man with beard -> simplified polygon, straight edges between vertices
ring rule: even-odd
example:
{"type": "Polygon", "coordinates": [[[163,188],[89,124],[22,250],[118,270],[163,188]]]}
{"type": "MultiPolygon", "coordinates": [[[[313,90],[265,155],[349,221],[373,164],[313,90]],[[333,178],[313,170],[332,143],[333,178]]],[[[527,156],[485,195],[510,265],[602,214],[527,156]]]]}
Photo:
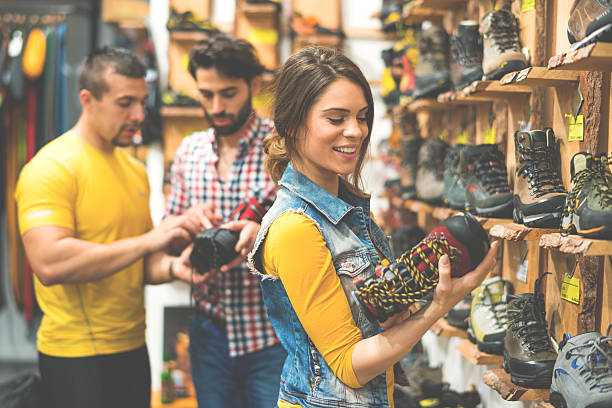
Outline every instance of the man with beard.
{"type": "MultiPolygon", "coordinates": [[[[144,65],[128,51],[105,47],[94,51],[85,59],[79,78],[79,96],[83,111],[74,127],[45,146],[22,170],[16,190],[20,230],[26,254],[34,272],[35,293],[43,315],[37,338],[40,370],[45,406],[66,408],[149,407],[151,394],[149,361],[145,340],[144,284],[159,284],[176,278],[188,282],[192,279],[187,249],[177,258],[165,254],[164,250],[177,240],[189,240],[202,228],[201,219],[187,215],[163,221],[157,228],[153,228],[149,210],[149,187],[144,166],[117,146],[129,146],[144,119],[144,104],[147,97],[144,65]]],[[[196,283],[204,278],[195,276],[196,283]]]]}
{"type": "MultiPolygon", "coordinates": [[[[176,152],[171,171],[171,190],[166,205],[167,218],[193,212],[204,218],[203,223],[215,225],[227,220],[240,204],[254,199],[261,203],[275,198],[276,187],[264,168],[264,153],[262,141],[273,130],[273,122],[255,115],[250,98],[260,89],[260,76],[264,70],[250,43],[223,35],[217,35],[201,42],[190,54],[189,71],[197,83],[204,113],[211,127],[186,137],[176,152]],[[206,211],[215,213],[212,217],[201,216],[206,211]]],[[[280,375],[286,354],[276,337],[267,315],[260,290],[258,278],[249,272],[244,262],[259,229],[259,224],[251,221],[235,221],[222,227],[241,231],[235,249],[240,255],[228,264],[207,273],[207,282],[202,285],[193,285],[193,295],[198,307],[190,326],[190,345],[191,367],[199,407],[274,407],[278,396],[280,375]]]]}

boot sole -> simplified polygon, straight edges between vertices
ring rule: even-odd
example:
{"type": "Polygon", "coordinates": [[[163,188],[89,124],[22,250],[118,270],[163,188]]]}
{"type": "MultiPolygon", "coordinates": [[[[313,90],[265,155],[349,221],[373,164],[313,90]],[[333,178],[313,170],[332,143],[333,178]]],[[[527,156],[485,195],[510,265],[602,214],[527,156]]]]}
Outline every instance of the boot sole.
{"type": "Polygon", "coordinates": [[[571,51],[578,49],[594,42],[599,42],[597,41],[606,42],[612,42],[612,23],[599,28],[589,35],[582,40],[571,45],[570,50],[571,51]]]}
{"type": "Polygon", "coordinates": [[[550,403],[556,408],[607,408],[612,406],[612,401],[602,401],[587,405],[581,405],[577,407],[569,407],[566,401],[564,396],[558,391],[554,390],[554,388],[550,388],[550,403]]]}
{"type": "Polygon", "coordinates": [[[582,229],[580,225],[580,219],[579,215],[575,214],[571,214],[571,218],[565,227],[562,222],[561,228],[563,232],[571,234],[576,234],[587,238],[600,239],[612,239],[612,225],[602,225],[596,226],[586,229],[582,229]]]}
{"type": "Polygon", "coordinates": [[[504,351],[504,341],[496,342],[482,342],[477,339],[476,338],[473,332],[473,329],[469,328],[467,329],[468,338],[472,343],[476,344],[479,351],[490,354],[497,355],[503,355],[504,351]]]}
{"type": "Polygon", "coordinates": [[[514,208],[513,213],[513,218],[515,223],[524,225],[531,228],[546,228],[555,229],[560,228],[561,222],[561,212],[546,213],[540,214],[536,214],[525,217],[520,209],[514,208]]]}
{"type": "Polygon", "coordinates": [[[552,365],[548,362],[529,364],[529,369],[532,370],[532,374],[528,375],[515,373],[512,370],[512,366],[519,366],[523,364],[523,361],[511,358],[507,355],[506,350],[504,350],[504,355],[503,366],[504,370],[510,374],[512,383],[525,388],[536,389],[547,389],[551,386],[552,380],[553,369],[555,361],[552,361],[552,365]]]}
{"type": "Polygon", "coordinates": [[[508,73],[516,71],[520,71],[526,67],[526,62],[519,60],[510,60],[512,61],[507,61],[498,68],[484,75],[485,80],[496,80],[501,79],[501,77],[508,73]]]}

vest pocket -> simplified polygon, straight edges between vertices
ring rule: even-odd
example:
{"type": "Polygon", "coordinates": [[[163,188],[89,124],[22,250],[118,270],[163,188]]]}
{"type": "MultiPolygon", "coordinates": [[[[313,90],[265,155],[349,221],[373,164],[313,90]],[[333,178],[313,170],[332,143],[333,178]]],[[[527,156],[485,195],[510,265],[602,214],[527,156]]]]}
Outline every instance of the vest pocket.
{"type": "Polygon", "coordinates": [[[370,260],[366,250],[365,249],[361,251],[341,254],[335,258],[333,262],[337,273],[340,276],[347,276],[351,278],[361,277],[365,278],[367,276],[358,276],[367,270],[370,264],[370,260]]]}

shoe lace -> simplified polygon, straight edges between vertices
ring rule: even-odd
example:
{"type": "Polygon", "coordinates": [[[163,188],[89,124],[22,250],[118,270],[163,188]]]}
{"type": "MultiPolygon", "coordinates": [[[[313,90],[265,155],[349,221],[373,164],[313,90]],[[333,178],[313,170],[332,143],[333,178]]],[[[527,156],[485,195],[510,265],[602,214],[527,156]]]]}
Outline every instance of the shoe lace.
{"type": "Polygon", "coordinates": [[[608,392],[612,391],[612,336],[611,334],[612,324],[609,324],[606,336],[602,336],[596,339],[592,342],[575,346],[567,351],[566,358],[570,360],[573,356],[582,357],[585,363],[578,371],[588,385],[591,390],[597,389],[601,392],[608,392]]]}
{"type": "Polygon", "coordinates": [[[507,311],[508,287],[508,283],[502,280],[504,293],[500,300],[496,302],[492,302],[493,297],[490,292],[490,287],[498,282],[496,281],[486,284],[481,287],[482,290],[479,296],[482,299],[491,299],[491,303],[489,307],[493,315],[493,324],[495,329],[498,330],[508,328],[509,318],[507,311]]]}
{"type": "Polygon", "coordinates": [[[474,157],[471,162],[467,167],[468,172],[472,172],[475,176],[483,185],[488,193],[504,193],[510,191],[507,179],[507,172],[505,164],[505,159],[502,153],[494,146],[485,151],[482,155],[474,157]]]}
{"type": "Polygon", "coordinates": [[[553,166],[553,158],[554,146],[531,147],[527,147],[518,142],[519,158],[519,166],[518,175],[524,178],[527,178],[529,182],[530,195],[535,196],[537,198],[550,193],[566,193],[559,175],[553,166]]]}
{"type": "Polygon", "coordinates": [[[443,232],[431,234],[410,250],[403,253],[397,261],[383,267],[377,272],[378,278],[369,279],[357,288],[358,296],[362,302],[382,311],[388,316],[422,299],[437,286],[439,279],[439,273],[437,265],[438,260],[446,253],[452,262],[458,261],[461,255],[458,249],[450,245],[443,232]]]}
{"type": "Polygon", "coordinates": [[[501,9],[491,13],[491,21],[490,28],[485,33],[485,38],[492,38],[500,53],[510,50],[516,50],[520,48],[519,45],[520,43],[518,33],[518,23],[516,18],[509,10],[501,9]]]}
{"type": "Polygon", "coordinates": [[[516,303],[512,303],[520,310],[515,314],[510,313],[511,319],[508,328],[516,332],[521,341],[521,346],[531,355],[547,351],[554,351],[547,330],[547,324],[545,316],[545,308],[543,295],[539,292],[539,288],[542,277],[550,273],[545,273],[536,280],[534,293],[521,296],[510,296],[511,299],[518,299],[516,303]]]}
{"type": "Polygon", "coordinates": [[[593,157],[593,165],[580,171],[574,175],[573,186],[567,197],[566,202],[562,214],[563,217],[567,216],[577,208],[578,202],[577,203],[578,194],[583,188],[587,182],[594,181],[596,187],[595,196],[599,198],[601,206],[612,206],[612,174],[609,167],[608,158],[604,155],[597,157],[593,157]]]}

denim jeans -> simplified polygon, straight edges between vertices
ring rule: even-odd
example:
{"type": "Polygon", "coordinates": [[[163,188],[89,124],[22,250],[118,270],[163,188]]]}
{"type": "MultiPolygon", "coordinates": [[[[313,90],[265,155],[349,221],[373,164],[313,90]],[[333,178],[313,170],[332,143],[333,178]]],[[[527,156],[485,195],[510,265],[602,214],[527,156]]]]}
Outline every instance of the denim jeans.
{"type": "Polygon", "coordinates": [[[277,406],[280,382],[280,376],[286,356],[284,348],[279,344],[241,356],[233,358],[229,356],[228,342],[225,330],[212,320],[200,313],[196,313],[190,324],[190,347],[191,369],[199,408],[237,407],[269,408],[277,406]]]}

